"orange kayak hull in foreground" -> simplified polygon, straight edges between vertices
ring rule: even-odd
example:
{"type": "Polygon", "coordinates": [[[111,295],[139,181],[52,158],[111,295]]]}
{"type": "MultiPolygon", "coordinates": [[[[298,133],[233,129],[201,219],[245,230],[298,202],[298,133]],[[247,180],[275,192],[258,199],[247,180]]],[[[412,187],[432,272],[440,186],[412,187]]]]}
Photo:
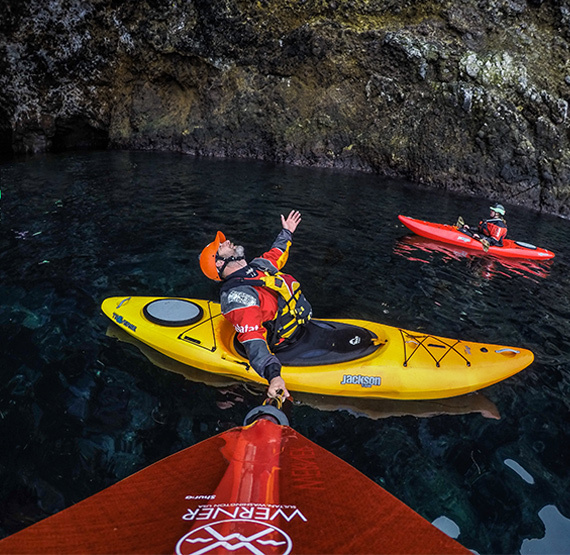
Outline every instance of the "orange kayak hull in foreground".
{"type": "Polygon", "coordinates": [[[470,552],[354,468],[286,426],[280,426],[266,420],[259,420],[250,425],[230,430],[164,459],[87,499],[0,542],[0,553],[115,554],[167,554],[188,555],[200,553],[266,554],[281,555],[292,553],[395,554],[466,554],[470,552]]]}

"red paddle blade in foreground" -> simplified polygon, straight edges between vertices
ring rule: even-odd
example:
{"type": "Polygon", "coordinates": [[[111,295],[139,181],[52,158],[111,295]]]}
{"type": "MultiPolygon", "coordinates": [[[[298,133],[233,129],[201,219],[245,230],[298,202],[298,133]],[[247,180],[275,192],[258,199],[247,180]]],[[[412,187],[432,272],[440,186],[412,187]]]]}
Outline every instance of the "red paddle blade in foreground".
{"type": "Polygon", "coordinates": [[[320,554],[471,553],[458,543],[436,528],[408,507],[349,465],[288,427],[265,420],[259,420],[248,426],[232,429],[162,460],[91,497],[0,542],[0,553],[80,553],[84,554],[141,553],[184,555],[214,553],[285,555],[291,553],[320,554]]]}

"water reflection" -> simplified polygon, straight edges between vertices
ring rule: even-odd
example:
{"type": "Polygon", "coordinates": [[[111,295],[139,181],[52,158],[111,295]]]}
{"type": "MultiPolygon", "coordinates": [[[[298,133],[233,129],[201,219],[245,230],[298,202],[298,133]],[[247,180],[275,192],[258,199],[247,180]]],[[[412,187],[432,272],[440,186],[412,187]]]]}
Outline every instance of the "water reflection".
{"type": "Polygon", "coordinates": [[[431,523],[445,533],[454,539],[458,539],[461,533],[459,526],[452,520],[445,516],[440,516],[431,523]]]}
{"type": "Polygon", "coordinates": [[[510,468],[515,472],[526,482],[534,485],[535,481],[531,474],[526,471],[519,463],[511,459],[505,459],[504,464],[510,468]]]}
{"type": "Polygon", "coordinates": [[[407,235],[397,240],[393,250],[394,254],[402,256],[411,261],[431,264],[434,254],[439,255],[445,263],[453,260],[465,262],[471,273],[487,280],[500,276],[511,278],[518,276],[538,282],[537,278],[544,279],[549,277],[553,260],[539,262],[526,260],[500,258],[489,255],[475,253],[466,249],[447,245],[443,243],[415,235],[407,235]]]}
{"type": "Polygon", "coordinates": [[[545,529],[544,534],[541,538],[531,539],[525,539],[522,544],[520,551],[521,555],[548,554],[556,555],[570,553],[570,519],[562,515],[556,506],[551,505],[547,505],[538,512],[538,515],[544,524],[545,529]]]}

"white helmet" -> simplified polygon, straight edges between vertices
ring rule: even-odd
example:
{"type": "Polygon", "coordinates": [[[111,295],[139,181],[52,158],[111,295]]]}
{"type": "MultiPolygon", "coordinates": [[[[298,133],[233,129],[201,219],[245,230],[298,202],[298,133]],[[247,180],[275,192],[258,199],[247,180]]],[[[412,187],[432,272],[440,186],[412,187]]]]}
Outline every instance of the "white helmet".
{"type": "Polygon", "coordinates": [[[497,204],[495,205],[490,207],[490,211],[491,210],[503,216],[505,215],[505,209],[501,204],[497,204]]]}

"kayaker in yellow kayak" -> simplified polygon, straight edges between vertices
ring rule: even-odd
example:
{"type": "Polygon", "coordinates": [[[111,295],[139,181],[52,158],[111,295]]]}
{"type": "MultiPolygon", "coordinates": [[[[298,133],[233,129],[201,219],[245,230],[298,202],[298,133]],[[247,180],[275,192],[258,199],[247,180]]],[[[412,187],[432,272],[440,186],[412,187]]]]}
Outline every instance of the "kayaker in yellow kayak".
{"type": "Polygon", "coordinates": [[[492,246],[503,247],[503,240],[507,234],[507,227],[505,217],[505,208],[500,204],[490,206],[490,218],[480,221],[478,227],[478,232],[473,232],[468,225],[461,223],[459,227],[461,231],[485,243],[487,247],[492,246]]]}
{"type": "Polygon", "coordinates": [[[285,383],[281,375],[281,363],[273,352],[291,345],[295,340],[302,326],[311,319],[312,311],[311,306],[302,293],[298,282],[293,276],[279,272],[287,261],[293,233],[301,221],[301,213],[293,209],[286,218],[281,215],[282,228],[269,251],[247,263],[245,259],[243,246],[230,242],[221,231],[217,232],[216,239],[205,247],[200,256],[200,266],[204,274],[210,279],[223,282],[220,293],[222,314],[235,326],[238,340],[244,347],[251,365],[256,372],[269,382],[268,397],[289,396],[285,383]]]}

